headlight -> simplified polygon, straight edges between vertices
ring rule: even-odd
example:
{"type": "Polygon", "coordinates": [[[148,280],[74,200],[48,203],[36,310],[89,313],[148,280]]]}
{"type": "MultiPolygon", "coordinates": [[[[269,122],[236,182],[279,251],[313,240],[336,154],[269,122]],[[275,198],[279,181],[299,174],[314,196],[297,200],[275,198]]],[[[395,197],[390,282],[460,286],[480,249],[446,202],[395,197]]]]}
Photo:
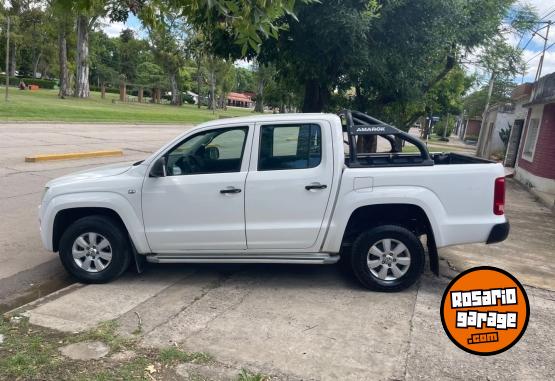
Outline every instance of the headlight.
{"type": "Polygon", "coordinates": [[[41,203],[43,202],[46,195],[49,189],[49,187],[44,187],[44,188],[41,199],[41,203]]]}

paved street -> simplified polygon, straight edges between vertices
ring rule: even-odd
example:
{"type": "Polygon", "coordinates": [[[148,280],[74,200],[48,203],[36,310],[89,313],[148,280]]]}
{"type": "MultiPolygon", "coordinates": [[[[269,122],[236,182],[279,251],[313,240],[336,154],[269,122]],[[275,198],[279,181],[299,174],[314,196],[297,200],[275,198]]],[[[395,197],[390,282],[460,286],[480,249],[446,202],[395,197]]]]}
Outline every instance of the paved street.
{"type": "Polygon", "coordinates": [[[1,305],[19,296],[31,299],[58,288],[70,281],[65,275],[56,255],[43,250],[38,232],[37,209],[45,183],[51,179],[73,172],[105,164],[140,160],[169,140],[191,126],[161,125],[116,125],[28,123],[0,124],[0,209],[2,217],[0,223],[0,311],[7,309],[1,305]],[[24,156],[37,154],[100,150],[124,149],[124,156],[120,157],[31,163],[24,163],[24,156]]]}
{"type": "MultiPolygon", "coordinates": [[[[127,273],[121,280],[105,285],[74,285],[24,308],[34,324],[70,332],[86,330],[103,321],[116,319],[122,335],[136,335],[139,317],[141,322],[140,345],[159,347],[177,345],[189,351],[204,351],[213,355],[219,364],[238,369],[244,367],[283,379],[415,380],[420,379],[555,379],[555,354],[552,324],[555,311],[555,285],[553,256],[555,252],[555,217],[521,186],[510,179],[507,194],[507,214],[513,226],[509,240],[497,245],[469,245],[440,249],[442,277],[427,273],[417,285],[401,293],[389,294],[364,291],[336,266],[250,265],[150,265],[144,274],[127,273]],[[488,357],[472,356],[455,347],[444,334],[439,317],[440,298],[451,276],[467,268],[486,264],[507,269],[524,284],[531,302],[531,318],[526,334],[514,348],[500,355],[488,357]]],[[[70,284],[56,256],[42,249],[37,229],[36,210],[45,181],[63,174],[101,164],[140,159],[186,128],[179,126],[140,126],[19,124],[0,126],[0,211],[0,301],[20,295],[28,300],[70,284]],[[24,155],[112,148],[124,148],[125,157],[24,164],[24,155]],[[38,283],[25,295],[31,283],[38,283]]]]}

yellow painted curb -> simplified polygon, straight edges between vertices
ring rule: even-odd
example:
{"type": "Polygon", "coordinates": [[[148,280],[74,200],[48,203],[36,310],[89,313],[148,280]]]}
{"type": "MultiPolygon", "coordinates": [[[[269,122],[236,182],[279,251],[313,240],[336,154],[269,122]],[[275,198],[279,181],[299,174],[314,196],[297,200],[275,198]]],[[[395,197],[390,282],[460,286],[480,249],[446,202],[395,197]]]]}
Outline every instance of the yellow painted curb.
{"type": "Polygon", "coordinates": [[[96,157],[117,156],[123,156],[123,150],[103,150],[101,151],[75,152],[73,153],[48,154],[44,154],[32,156],[25,157],[25,162],[36,162],[40,161],[61,160],[73,159],[92,158],[96,157]]]}

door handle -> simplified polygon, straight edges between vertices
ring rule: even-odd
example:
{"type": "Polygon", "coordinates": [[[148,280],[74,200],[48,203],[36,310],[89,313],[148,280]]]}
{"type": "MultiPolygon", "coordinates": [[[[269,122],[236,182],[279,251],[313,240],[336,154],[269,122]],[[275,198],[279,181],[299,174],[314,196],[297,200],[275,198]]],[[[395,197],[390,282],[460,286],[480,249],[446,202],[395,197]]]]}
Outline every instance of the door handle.
{"type": "Polygon", "coordinates": [[[229,187],[225,189],[221,189],[220,192],[222,194],[227,194],[240,193],[241,191],[241,189],[233,187],[229,187]]]}
{"type": "Polygon", "coordinates": [[[307,190],[322,189],[326,189],[328,185],[316,183],[312,183],[314,184],[306,185],[305,188],[307,190]]]}

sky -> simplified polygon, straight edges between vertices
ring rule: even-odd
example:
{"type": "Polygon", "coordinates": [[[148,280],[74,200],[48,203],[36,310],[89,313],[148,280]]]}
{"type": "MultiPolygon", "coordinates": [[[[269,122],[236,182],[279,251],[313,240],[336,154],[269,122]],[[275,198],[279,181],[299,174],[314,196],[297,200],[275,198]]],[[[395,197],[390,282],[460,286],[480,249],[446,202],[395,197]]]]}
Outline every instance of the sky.
{"type": "MultiPolygon", "coordinates": [[[[540,36],[529,33],[522,37],[513,35],[507,36],[508,42],[513,46],[517,46],[523,50],[523,58],[526,63],[527,69],[524,75],[519,75],[514,79],[516,83],[527,82],[533,82],[535,77],[543,46],[544,41],[540,36]]],[[[516,4],[529,4],[535,8],[542,21],[553,21],[554,23],[551,27],[547,44],[548,47],[553,44],[546,52],[542,70],[542,76],[550,73],[555,72],[555,4],[555,0],[519,0],[516,4]]],[[[118,36],[123,29],[129,28],[135,30],[139,36],[144,36],[144,30],[142,30],[140,21],[131,14],[126,23],[110,23],[107,19],[103,20],[103,29],[106,34],[110,36],[118,36]]],[[[487,80],[487,75],[479,68],[473,65],[466,65],[467,71],[471,73],[475,72],[484,78],[485,83],[487,80]]],[[[539,32],[545,36],[545,29],[539,32]]]]}
{"type": "MultiPolygon", "coordinates": [[[[529,4],[536,8],[538,14],[543,21],[552,21],[547,43],[547,47],[550,47],[545,54],[542,71],[542,76],[550,73],[555,72],[555,0],[528,0],[520,2],[529,4]]],[[[521,39],[516,40],[516,46],[524,49],[523,53],[524,61],[527,62],[527,70],[523,78],[524,82],[533,82],[535,77],[542,50],[544,43],[544,39],[536,35],[532,37],[529,33],[521,39]]],[[[545,36],[546,30],[545,28],[538,33],[545,36]]],[[[519,81],[522,82],[522,75],[519,81]]]]}

